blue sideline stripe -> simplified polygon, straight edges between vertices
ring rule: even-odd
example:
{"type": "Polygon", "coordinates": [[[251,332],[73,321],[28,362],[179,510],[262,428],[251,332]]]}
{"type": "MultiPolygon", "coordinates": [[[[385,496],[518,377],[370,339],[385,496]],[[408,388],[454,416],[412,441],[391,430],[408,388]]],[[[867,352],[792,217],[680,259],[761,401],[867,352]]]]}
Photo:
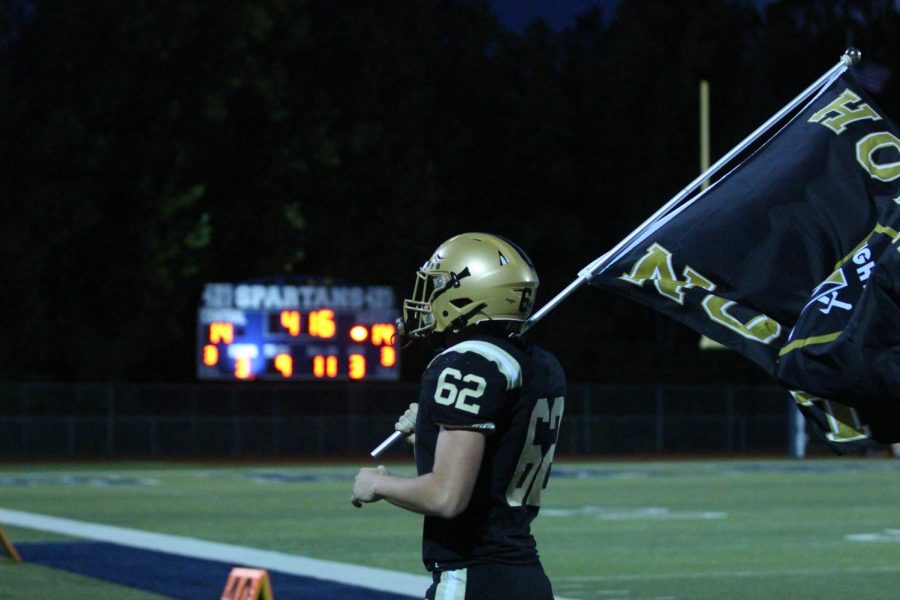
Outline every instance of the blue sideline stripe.
{"type": "MultiPolygon", "coordinates": [[[[187,557],[104,542],[17,542],[16,546],[24,561],[104,580],[178,599],[191,600],[220,597],[232,567],[253,565],[232,565],[217,561],[187,557]]],[[[313,598],[327,600],[410,600],[410,596],[380,591],[309,577],[269,571],[275,598],[282,600],[313,598]]]]}

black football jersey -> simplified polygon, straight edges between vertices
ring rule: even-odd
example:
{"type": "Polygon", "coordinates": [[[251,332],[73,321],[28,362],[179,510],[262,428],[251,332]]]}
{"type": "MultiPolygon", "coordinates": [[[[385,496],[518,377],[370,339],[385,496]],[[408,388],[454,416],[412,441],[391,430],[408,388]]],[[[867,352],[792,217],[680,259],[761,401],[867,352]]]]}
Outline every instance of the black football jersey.
{"type": "Polygon", "coordinates": [[[428,570],[454,569],[485,562],[520,564],[536,562],[539,558],[529,525],[539,511],[542,491],[547,484],[564,406],[565,378],[560,364],[553,355],[533,344],[523,345],[491,336],[477,336],[452,346],[434,358],[423,375],[416,426],[415,450],[418,474],[432,472],[437,438],[441,428],[479,430],[487,435],[485,451],[469,505],[462,514],[453,519],[425,516],[423,534],[423,559],[428,570]]]}

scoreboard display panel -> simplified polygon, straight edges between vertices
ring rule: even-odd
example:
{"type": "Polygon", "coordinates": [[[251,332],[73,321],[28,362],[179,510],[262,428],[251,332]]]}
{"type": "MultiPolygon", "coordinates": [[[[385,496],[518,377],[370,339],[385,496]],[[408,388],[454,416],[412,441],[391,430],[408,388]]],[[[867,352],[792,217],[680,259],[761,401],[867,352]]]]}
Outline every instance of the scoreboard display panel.
{"type": "Polygon", "coordinates": [[[395,346],[396,320],[399,314],[393,291],[389,286],[324,285],[308,280],[279,281],[275,283],[206,283],[198,312],[197,377],[206,380],[355,381],[395,381],[399,379],[399,356],[395,346]]]}

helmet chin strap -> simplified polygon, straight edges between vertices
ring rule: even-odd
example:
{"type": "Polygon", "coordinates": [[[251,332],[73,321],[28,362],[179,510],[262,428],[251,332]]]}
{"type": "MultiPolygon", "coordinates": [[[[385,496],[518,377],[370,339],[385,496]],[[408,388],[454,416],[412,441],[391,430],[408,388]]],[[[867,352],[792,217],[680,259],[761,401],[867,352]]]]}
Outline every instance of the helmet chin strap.
{"type": "Polygon", "coordinates": [[[480,303],[465,313],[459,316],[451,322],[448,329],[455,333],[460,331],[468,325],[468,320],[487,306],[487,303],[480,303]]]}
{"type": "MultiPolygon", "coordinates": [[[[447,328],[442,332],[436,332],[432,331],[428,337],[433,337],[437,335],[447,333],[454,334],[459,332],[464,329],[469,325],[468,321],[473,316],[484,309],[488,305],[485,303],[480,303],[465,313],[460,315],[450,322],[447,328]]],[[[409,335],[411,323],[402,317],[395,320],[395,332],[392,338],[392,345],[397,339],[402,340],[402,344],[399,349],[407,348],[415,339],[409,335]]],[[[488,320],[492,320],[490,316],[486,315],[488,320]]]]}
{"type": "Polygon", "coordinates": [[[403,350],[412,344],[414,340],[406,335],[407,330],[405,321],[401,318],[398,318],[395,322],[395,331],[390,340],[390,345],[397,347],[398,350],[403,350]],[[401,345],[396,345],[399,339],[401,345]]]}
{"type": "Polygon", "coordinates": [[[418,328],[419,323],[412,319],[407,319],[400,317],[395,320],[395,332],[392,336],[390,344],[395,345],[398,340],[400,344],[397,348],[402,350],[408,347],[417,339],[422,339],[430,336],[426,334],[420,334],[412,337],[409,332],[422,331],[424,328],[418,328]]]}

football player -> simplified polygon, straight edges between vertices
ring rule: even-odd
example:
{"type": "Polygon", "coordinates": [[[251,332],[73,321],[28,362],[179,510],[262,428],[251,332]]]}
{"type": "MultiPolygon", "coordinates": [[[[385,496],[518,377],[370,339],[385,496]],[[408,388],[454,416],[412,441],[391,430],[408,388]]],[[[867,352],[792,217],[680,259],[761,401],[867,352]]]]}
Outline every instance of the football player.
{"type": "Polygon", "coordinates": [[[423,373],[419,398],[399,420],[395,428],[413,437],[418,477],[392,476],[383,466],[360,469],[353,487],[353,504],[385,500],[404,509],[425,515],[422,548],[424,564],[434,577],[426,599],[552,600],[551,584],[542,567],[530,526],[540,507],[542,491],[546,488],[564,407],[565,377],[557,358],[518,334],[531,312],[539,277],[523,250],[499,236],[468,232],[445,241],[418,271],[413,297],[405,301],[398,331],[410,339],[428,339],[439,351],[423,373]]]}

